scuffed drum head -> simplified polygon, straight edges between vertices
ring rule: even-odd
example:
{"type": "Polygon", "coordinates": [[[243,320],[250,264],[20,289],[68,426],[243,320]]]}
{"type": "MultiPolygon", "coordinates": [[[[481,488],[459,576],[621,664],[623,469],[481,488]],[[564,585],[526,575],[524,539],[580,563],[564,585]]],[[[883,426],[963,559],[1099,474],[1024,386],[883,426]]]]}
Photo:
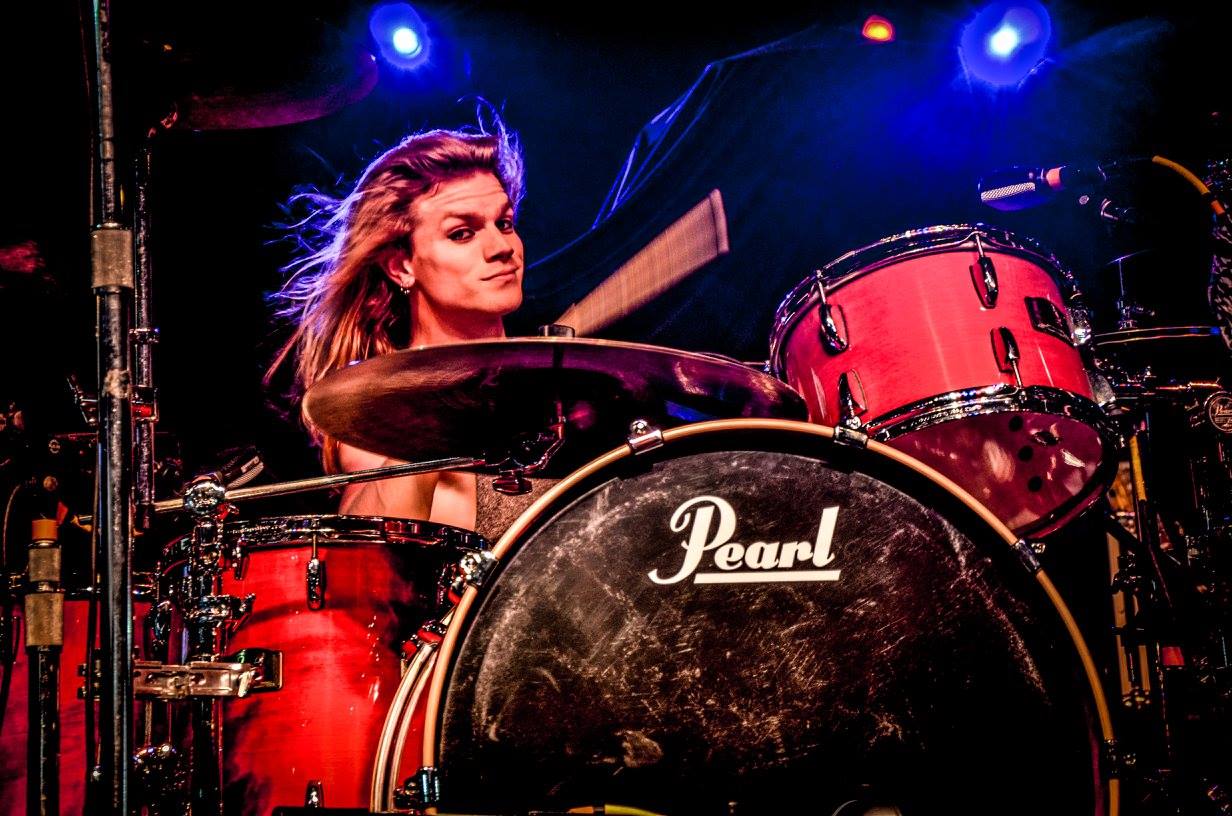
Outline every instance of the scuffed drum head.
{"type": "Polygon", "coordinates": [[[934,482],[869,452],[836,448],[815,433],[750,431],[703,434],[606,468],[547,510],[511,554],[466,629],[447,688],[438,756],[445,809],[496,812],[607,803],[669,813],[741,813],[828,813],[863,792],[911,813],[1091,813],[1095,810],[1092,747],[1073,647],[1000,538],[934,482]],[[690,537],[703,548],[688,562],[690,537]]]}

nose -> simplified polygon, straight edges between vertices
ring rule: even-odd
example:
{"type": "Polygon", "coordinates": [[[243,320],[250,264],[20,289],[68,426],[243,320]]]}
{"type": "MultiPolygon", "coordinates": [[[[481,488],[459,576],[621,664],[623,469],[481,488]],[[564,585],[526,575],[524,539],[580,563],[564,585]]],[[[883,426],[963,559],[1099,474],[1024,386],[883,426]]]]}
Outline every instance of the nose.
{"type": "Polygon", "coordinates": [[[489,261],[507,260],[513,256],[515,249],[515,239],[513,235],[507,233],[496,227],[490,227],[484,231],[485,235],[484,249],[485,259],[489,261]]]}

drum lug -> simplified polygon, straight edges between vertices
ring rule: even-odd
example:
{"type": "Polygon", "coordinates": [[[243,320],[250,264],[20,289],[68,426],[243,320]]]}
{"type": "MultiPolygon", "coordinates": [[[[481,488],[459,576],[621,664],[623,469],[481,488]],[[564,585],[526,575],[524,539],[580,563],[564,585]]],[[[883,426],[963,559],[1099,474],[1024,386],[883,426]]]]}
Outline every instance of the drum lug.
{"type": "Polygon", "coordinates": [[[845,318],[841,306],[832,305],[828,302],[825,290],[825,283],[818,270],[815,274],[819,325],[819,337],[827,351],[832,354],[837,354],[846,350],[849,346],[845,318]]]}
{"type": "Polygon", "coordinates": [[[421,767],[414,776],[408,778],[403,785],[394,794],[394,805],[398,808],[414,810],[426,807],[430,807],[438,803],[440,798],[440,782],[438,770],[432,767],[421,767]]]}
{"type": "Polygon", "coordinates": [[[838,381],[838,394],[841,420],[841,424],[851,430],[858,430],[863,423],[859,416],[867,411],[867,401],[861,380],[855,369],[840,374],[838,381]]]}
{"type": "Polygon", "coordinates": [[[324,808],[324,797],[323,782],[320,780],[310,780],[306,786],[304,804],[305,809],[319,809],[324,808]]]}
{"type": "Polygon", "coordinates": [[[171,616],[173,605],[170,600],[163,600],[151,607],[147,615],[147,630],[149,634],[152,655],[157,659],[164,660],[168,659],[171,630],[171,616]]]}
{"type": "Polygon", "coordinates": [[[992,330],[992,339],[994,354],[999,370],[1008,373],[1012,372],[1018,387],[1023,386],[1019,365],[1021,354],[1018,344],[1011,330],[1006,327],[1000,327],[992,330]]]}
{"type": "Polygon", "coordinates": [[[325,604],[326,582],[326,563],[315,555],[306,563],[306,587],[307,605],[310,610],[315,611],[321,610],[325,604]]]}
{"type": "Polygon", "coordinates": [[[978,256],[976,263],[971,266],[971,272],[976,291],[983,306],[987,308],[995,308],[999,293],[999,284],[993,260],[985,253],[980,235],[976,233],[975,240],[978,256]]]}
{"type": "Polygon", "coordinates": [[[633,454],[638,455],[663,446],[664,442],[661,430],[644,419],[636,419],[630,425],[626,442],[633,454]]]}
{"type": "Polygon", "coordinates": [[[1034,575],[1040,572],[1042,566],[1038,557],[1043,551],[1043,545],[1039,543],[1033,543],[1023,539],[1018,539],[1012,546],[1020,561],[1029,574],[1034,575]]]}
{"type": "Polygon", "coordinates": [[[235,580],[243,580],[245,576],[247,567],[247,553],[244,543],[241,539],[233,545],[230,555],[233,569],[233,576],[235,580]]]}

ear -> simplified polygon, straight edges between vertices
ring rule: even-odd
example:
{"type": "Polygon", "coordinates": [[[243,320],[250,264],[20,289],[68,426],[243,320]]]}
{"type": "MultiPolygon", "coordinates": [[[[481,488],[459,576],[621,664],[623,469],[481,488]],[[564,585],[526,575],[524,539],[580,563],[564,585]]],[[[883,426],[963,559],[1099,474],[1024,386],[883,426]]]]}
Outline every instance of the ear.
{"type": "Polygon", "coordinates": [[[399,254],[388,259],[385,265],[385,272],[394,285],[406,289],[413,288],[415,281],[415,273],[411,259],[399,254]]]}

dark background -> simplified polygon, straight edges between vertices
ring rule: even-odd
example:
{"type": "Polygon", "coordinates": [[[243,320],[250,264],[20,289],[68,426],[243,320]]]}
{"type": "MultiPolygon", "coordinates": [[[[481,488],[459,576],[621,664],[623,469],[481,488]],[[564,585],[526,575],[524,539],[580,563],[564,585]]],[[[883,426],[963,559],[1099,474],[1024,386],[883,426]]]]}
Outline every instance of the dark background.
{"type": "MultiPolygon", "coordinates": [[[[956,54],[959,32],[976,7],[965,3],[751,7],[735,12],[640,2],[559,8],[461,3],[418,3],[435,34],[433,62],[424,74],[402,75],[385,68],[368,98],[316,121],[258,130],[164,133],[155,144],[152,198],[156,322],[163,334],[155,368],[164,430],[180,443],[188,472],[212,465],[226,448],[253,443],[264,451],[276,478],[315,473],[316,458],[278,391],[262,387],[260,378],[282,335],[264,298],[279,285],[294,248],[275,225],[287,218],[280,206],[301,184],[341,192],[372,157],[412,129],[473,123],[476,95],[498,106],[525,145],[528,190],[519,222],[529,260],[526,307],[509,322],[515,334],[554,317],[714,186],[724,191],[734,252],[604,335],[763,360],[775,305],[808,271],[838,255],[909,228],[982,219],[1037,238],[1074,270],[1110,323],[1109,260],[1131,250],[1154,249],[1140,264],[1142,286],[1173,322],[1202,322],[1206,219],[1196,195],[1167,174],[1147,170],[1110,190],[1117,200],[1140,207],[1154,223],[1115,234],[1068,202],[1010,216],[979,208],[974,185],[981,174],[1011,164],[1042,165],[1161,152],[1204,174],[1208,160],[1232,155],[1232,143],[1217,123],[1228,101],[1224,20],[1184,5],[1049,3],[1054,25],[1052,58],[1019,89],[994,93],[965,79],[956,54]],[[668,127],[645,132],[635,163],[651,156],[614,198],[610,193],[642,129],[661,111],[683,97],[682,114],[668,127]],[[896,22],[898,41],[874,46],[858,37],[861,21],[875,11],[896,22]],[[707,66],[792,35],[788,46],[707,66]]],[[[9,7],[0,31],[1,237],[8,242],[32,236],[43,246],[50,281],[4,278],[1,397],[18,403],[37,432],[81,430],[60,379],[68,369],[93,383],[93,307],[87,259],[90,128],[79,12],[70,2],[9,7]]],[[[168,106],[190,90],[274,87],[331,70],[321,36],[365,46],[367,3],[169,3],[115,2],[117,84],[123,155],[168,106]]],[[[331,500],[318,497],[301,506],[327,512],[331,500]]]]}

